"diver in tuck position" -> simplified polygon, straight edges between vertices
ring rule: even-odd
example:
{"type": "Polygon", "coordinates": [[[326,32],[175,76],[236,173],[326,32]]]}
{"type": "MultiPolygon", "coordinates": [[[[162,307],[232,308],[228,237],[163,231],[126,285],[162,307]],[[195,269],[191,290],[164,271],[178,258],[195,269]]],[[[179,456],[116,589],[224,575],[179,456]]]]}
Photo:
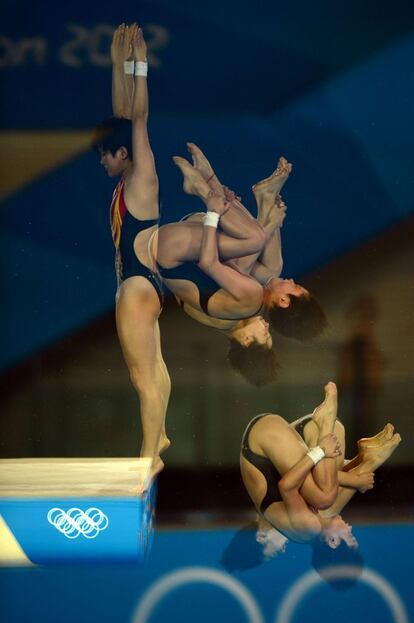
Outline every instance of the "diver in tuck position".
{"type": "Polygon", "coordinates": [[[345,429],[337,419],[337,394],[335,384],[330,382],[325,386],[325,399],[311,414],[289,424],[281,416],[267,413],[257,416],[250,422],[243,436],[240,457],[240,466],[242,478],[247,491],[258,512],[258,537],[261,542],[272,547],[274,552],[283,550],[288,540],[304,543],[323,542],[331,548],[337,548],[343,540],[351,549],[357,545],[349,525],[345,523],[339,514],[357,491],[364,493],[374,487],[374,473],[392,454],[401,441],[400,434],[394,434],[394,428],[390,423],[374,437],[362,439],[358,442],[359,453],[352,461],[345,462],[345,429]]]}
{"type": "MultiPolygon", "coordinates": [[[[182,158],[174,157],[184,176],[184,192],[198,196],[205,204],[208,212],[216,210],[221,215],[214,222],[215,229],[219,225],[215,239],[211,236],[207,247],[203,241],[208,232],[203,225],[204,216],[199,213],[187,217],[179,222],[161,226],[158,235],[157,261],[163,280],[179,301],[186,313],[202,324],[218,329],[227,335],[231,344],[229,354],[230,362],[251,382],[259,386],[274,380],[276,367],[269,326],[261,314],[268,314],[273,328],[283,334],[304,341],[317,337],[326,326],[326,318],[316,299],[303,287],[291,280],[279,278],[283,263],[281,253],[280,230],[285,214],[285,207],[279,193],[291,170],[291,165],[282,157],[273,175],[252,187],[258,206],[258,220],[254,219],[236,196],[219,182],[206,157],[196,145],[189,143],[188,147],[193,157],[194,167],[182,158]],[[212,207],[213,196],[217,206],[220,200],[226,208],[212,207]]],[[[209,216],[204,225],[210,230],[213,226],[213,220],[209,216]]]]}

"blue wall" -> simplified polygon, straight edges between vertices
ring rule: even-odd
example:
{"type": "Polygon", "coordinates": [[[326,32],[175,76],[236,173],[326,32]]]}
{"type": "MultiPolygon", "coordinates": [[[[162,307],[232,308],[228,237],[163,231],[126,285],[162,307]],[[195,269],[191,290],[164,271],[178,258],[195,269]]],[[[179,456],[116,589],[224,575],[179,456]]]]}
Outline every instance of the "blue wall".
{"type": "MultiPolygon", "coordinates": [[[[199,142],[216,166],[222,180],[239,192],[254,213],[250,185],[272,172],[281,153],[295,165],[284,195],[290,212],[283,230],[286,276],[299,276],[316,268],[412,215],[413,126],[412,116],[414,36],[408,31],[412,12],[402,3],[347,2],[346,8],[326,2],[296,4],[291,9],[266,1],[251,10],[251,2],[210,2],[207,10],[194,2],[162,1],[123,4],[119,6],[90,2],[86,14],[83,2],[34,6],[26,2],[6,2],[0,38],[0,66],[4,94],[0,103],[0,122],[13,144],[15,130],[88,130],[111,112],[109,44],[114,26],[122,21],[141,20],[150,45],[151,135],[162,186],[164,222],[175,220],[199,205],[182,194],[180,176],[169,158],[174,154],[185,154],[185,140],[199,142]]],[[[6,344],[0,354],[0,368],[5,369],[111,309],[114,295],[113,254],[108,225],[108,208],[112,184],[105,177],[94,154],[84,153],[3,197],[0,204],[5,302],[0,313],[6,344]]]]}
{"type": "Polygon", "coordinates": [[[336,590],[324,582],[318,580],[310,565],[311,548],[290,543],[285,553],[258,567],[229,574],[220,564],[222,554],[234,535],[234,530],[161,532],[157,534],[148,567],[142,569],[131,565],[17,569],[1,569],[0,576],[3,619],[6,623],[26,621],[89,623],[94,620],[103,623],[185,623],[189,622],[208,623],[213,620],[228,623],[250,621],[257,623],[312,623],[327,619],[341,623],[371,621],[378,623],[409,623],[414,614],[412,587],[413,526],[383,526],[353,528],[359,544],[364,566],[360,580],[345,590],[336,590]],[[282,608],[289,596],[293,599],[291,618],[282,617],[282,608]],[[138,615],[146,602],[149,606],[149,617],[140,619],[138,615]],[[150,607],[151,595],[156,598],[154,609],[150,607]],[[253,615],[250,619],[245,615],[250,607],[253,615]]]}

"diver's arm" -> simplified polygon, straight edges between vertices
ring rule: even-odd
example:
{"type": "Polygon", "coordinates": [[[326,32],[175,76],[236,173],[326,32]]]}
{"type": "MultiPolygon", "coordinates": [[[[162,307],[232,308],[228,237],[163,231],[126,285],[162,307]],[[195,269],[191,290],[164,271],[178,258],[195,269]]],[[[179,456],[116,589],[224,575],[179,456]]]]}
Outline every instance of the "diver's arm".
{"type": "MultiPolygon", "coordinates": [[[[306,455],[284,474],[278,484],[279,490],[291,523],[293,528],[304,533],[312,533],[316,534],[320,532],[320,523],[315,513],[311,511],[307,503],[301,494],[300,490],[307,476],[315,466],[314,462],[307,453],[306,455]]],[[[325,453],[325,458],[333,458],[338,456],[338,443],[336,437],[332,434],[326,436],[320,441],[319,446],[325,453]]]]}
{"type": "Polygon", "coordinates": [[[158,192],[158,180],[153,152],[150,144],[147,125],[148,117],[148,89],[145,68],[147,48],[141,28],[136,28],[133,39],[133,54],[135,62],[135,71],[137,71],[137,64],[141,62],[141,75],[134,75],[134,81],[135,85],[134,89],[132,107],[132,130],[133,164],[131,175],[132,189],[135,199],[139,199],[144,210],[148,203],[148,211],[154,203],[154,197],[158,192]]]}
{"type": "Polygon", "coordinates": [[[267,241],[262,252],[241,258],[237,260],[237,264],[241,269],[250,274],[262,285],[266,285],[270,279],[279,277],[282,271],[283,265],[281,238],[280,230],[286,213],[286,206],[279,197],[278,203],[273,208],[266,222],[261,224],[266,234],[267,241]]]}
{"type": "MultiPolygon", "coordinates": [[[[311,451],[310,451],[291,468],[284,474],[278,484],[281,495],[288,493],[295,490],[299,490],[303,484],[306,477],[316,464],[309,455],[311,451]]],[[[318,447],[322,449],[324,453],[324,457],[318,460],[324,460],[326,458],[337,458],[341,453],[338,441],[336,437],[333,433],[329,433],[320,440],[318,447]]]]}
{"type": "Polygon", "coordinates": [[[134,84],[133,74],[125,74],[124,61],[133,61],[131,41],[136,25],[134,24],[129,27],[123,24],[115,30],[111,46],[112,74],[112,101],[113,115],[118,118],[131,119],[132,96],[133,92],[134,84]]]}
{"type": "Polygon", "coordinates": [[[203,234],[202,238],[198,265],[202,270],[216,281],[218,285],[230,294],[236,301],[241,302],[247,301],[250,307],[253,303],[252,299],[258,298],[259,304],[262,297],[262,288],[250,277],[241,273],[230,266],[226,264],[222,264],[219,259],[217,241],[217,232],[216,228],[208,225],[203,225],[203,234]]]}
{"type": "Polygon", "coordinates": [[[311,458],[307,454],[283,475],[278,484],[279,490],[283,498],[287,495],[294,491],[298,492],[308,474],[315,465],[311,458]]]}

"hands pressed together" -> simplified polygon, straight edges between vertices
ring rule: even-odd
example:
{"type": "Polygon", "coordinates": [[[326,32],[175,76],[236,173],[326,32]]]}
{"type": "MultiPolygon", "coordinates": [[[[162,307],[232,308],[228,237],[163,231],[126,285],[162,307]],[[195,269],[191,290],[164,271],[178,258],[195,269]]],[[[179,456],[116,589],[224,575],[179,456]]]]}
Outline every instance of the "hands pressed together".
{"type": "Polygon", "coordinates": [[[146,61],[147,53],[147,46],[144,38],[142,29],[135,22],[130,25],[122,24],[117,27],[114,33],[111,46],[111,59],[113,64],[121,64],[125,61],[130,60],[134,60],[138,62],[142,62],[146,61]]]}

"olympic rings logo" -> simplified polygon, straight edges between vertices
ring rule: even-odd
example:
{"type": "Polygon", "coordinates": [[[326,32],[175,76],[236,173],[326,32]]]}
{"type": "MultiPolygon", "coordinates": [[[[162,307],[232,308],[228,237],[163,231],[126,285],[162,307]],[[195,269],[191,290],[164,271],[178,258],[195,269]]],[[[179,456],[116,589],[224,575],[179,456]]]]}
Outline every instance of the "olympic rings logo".
{"type": "Polygon", "coordinates": [[[55,507],[50,509],[47,515],[48,522],[52,525],[68,539],[76,539],[81,535],[88,539],[96,538],[98,534],[107,528],[109,524],[109,518],[99,509],[94,507],[88,508],[85,512],[78,508],[71,508],[67,511],[55,507]]]}
{"type": "MultiPolygon", "coordinates": [[[[150,617],[155,607],[171,592],[180,587],[197,582],[201,582],[220,587],[231,595],[243,610],[247,623],[264,623],[264,618],[256,599],[243,584],[228,574],[208,567],[186,567],[172,572],[160,578],[147,590],[138,604],[132,618],[132,623],[150,623],[150,617]]],[[[279,605],[273,619],[274,623],[291,623],[295,610],[307,593],[314,589],[324,581],[315,571],[311,570],[298,579],[288,590],[279,605]]],[[[380,595],[388,606],[394,623],[409,623],[408,615],[403,603],[393,586],[379,574],[370,569],[365,568],[358,579],[372,588],[380,595]]],[[[343,579],[355,577],[355,567],[345,565],[326,569],[327,574],[333,579],[343,579]]]]}

